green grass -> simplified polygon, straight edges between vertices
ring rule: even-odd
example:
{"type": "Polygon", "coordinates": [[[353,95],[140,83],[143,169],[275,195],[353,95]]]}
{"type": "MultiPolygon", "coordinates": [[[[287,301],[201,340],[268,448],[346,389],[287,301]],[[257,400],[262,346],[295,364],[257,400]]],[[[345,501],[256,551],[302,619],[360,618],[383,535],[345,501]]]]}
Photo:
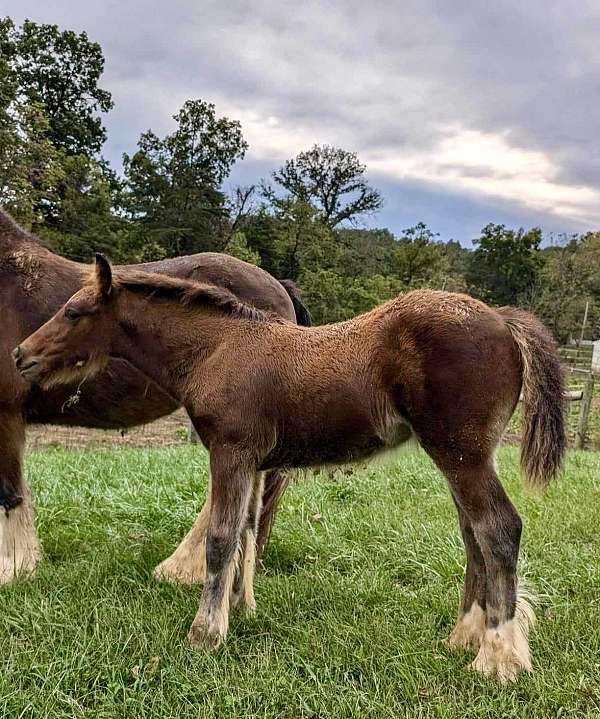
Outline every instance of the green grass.
{"type": "Polygon", "coordinates": [[[36,579],[1,589],[0,636],[0,717],[186,718],[190,717],[365,718],[430,717],[597,717],[600,710],[600,490],[597,482],[600,454],[570,453],[566,475],[541,499],[524,495],[518,480],[515,448],[504,448],[499,455],[500,473],[525,522],[522,571],[539,591],[538,626],[531,640],[536,673],[504,688],[467,670],[470,654],[449,652],[443,644],[456,616],[464,559],[454,511],[444,483],[423,454],[407,455],[394,466],[372,469],[353,476],[313,479],[292,487],[285,496],[262,572],[255,581],[258,610],[254,619],[234,615],[226,645],[214,655],[189,649],[184,638],[198,606],[199,588],[158,585],[150,578],[153,566],[171,552],[196,515],[206,482],[207,456],[196,447],[155,450],[51,451],[29,454],[28,471],[36,500],[45,558],[36,579]]]}

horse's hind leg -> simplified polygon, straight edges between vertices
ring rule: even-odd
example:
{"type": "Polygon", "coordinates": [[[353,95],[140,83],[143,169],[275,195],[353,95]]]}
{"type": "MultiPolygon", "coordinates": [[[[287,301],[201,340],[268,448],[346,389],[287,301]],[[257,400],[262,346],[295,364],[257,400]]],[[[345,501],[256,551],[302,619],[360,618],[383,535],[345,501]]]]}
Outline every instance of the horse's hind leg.
{"type": "Polygon", "coordinates": [[[192,527],[172,554],[154,569],[153,575],[157,580],[188,584],[201,583],[205,581],[206,573],[206,537],[210,521],[211,497],[211,482],[209,477],[207,496],[204,504],[192,527]]]}
{"type": "Polygon", "coordinates": [[[523,597],[517,597],[517,580],[516,571],[522,525],[520,518],[497,478],[491,459],[480,464],[464,467],[460,461],[454,463],[451,469],[445,471],[455,499],[467,516],[484,559],[486,572],[485,615],[485,629],[479,651],[473,663],[475,669],[487,675],[496,675],[503,681],[515,679],[521,670],[532,671],[528,639],[528,632],[534,618],[532,609],[523,597]]]}
{"type": "Polygon", "coordinates": [[[0,410],[0,504],[0,580],[0,584],[6,584],[17,578],[30,575],[35,571],[40,555],[39,542],[35,526],[33,510],[30,494],[22,475],[22,459],[24,444],[24,425],[21,408],[12,406],[0,410]]]}
{"type": "Polygon", "coordinates": [[[212,489],[211,493],[212,507],[206,547],[207,575],[198,612],[194,620],[188,636],[192,644],[216,648],[226,636],[228,628],[230,601],[239,555],[241,535],[246,525],[249,504],[256,474],[254,469],[227,454],[212,452],[211,460],[212,489]]]}
{"type": "Polygon", "coordinates": [[[482,641],[485,629],[486,583],[486,575],[484,558],[476,539],[470,522],[466,514],[460,505],[456,502],[461,532],[465,548],[467,560],[464,584],[457,622],[447,641],[447,645],[452,648],[473,648],[478,649],[482,641]]]}
{"type": "Polygon", "coordinates": [[[256,607],[254,595],[254,579],[256,558],[258,526],[262,503],[264,479],[263,473],[257,473],[255,479],[247,515],[246,525],[242,532],[241,547],[241,558],[236,573],[233,585],[231,603],[232,607],[237,607],[242,601],[248,611],[253,612],[256,607]]]}

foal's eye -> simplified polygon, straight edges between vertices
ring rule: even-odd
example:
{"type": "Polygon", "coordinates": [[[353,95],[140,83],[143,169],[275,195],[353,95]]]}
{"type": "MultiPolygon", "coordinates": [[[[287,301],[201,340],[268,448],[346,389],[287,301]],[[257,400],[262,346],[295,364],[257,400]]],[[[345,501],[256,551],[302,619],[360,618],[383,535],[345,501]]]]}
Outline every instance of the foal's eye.
{"type": "Polygon", "coordinates": [[[65,309],[64,316],[69,320],[74,321],[80,318],[82,316],[81,315],[78,311],[71,307],[69,307],[65,309]]]}

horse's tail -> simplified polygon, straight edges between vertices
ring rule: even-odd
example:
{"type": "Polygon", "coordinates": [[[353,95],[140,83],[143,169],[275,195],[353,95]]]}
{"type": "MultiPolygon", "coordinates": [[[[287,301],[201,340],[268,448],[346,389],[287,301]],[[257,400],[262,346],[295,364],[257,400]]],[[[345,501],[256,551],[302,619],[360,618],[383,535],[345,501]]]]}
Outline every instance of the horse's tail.
{"type": "Polygon", "coordinates": [[[290,298],[293,304],[296,316],[297,324],[304,326],[312,326],[312,319],[308,309],[301,300],[301,296],[300,291],[296,284],[291,280],[279,280],[280,284],[283,286],[290,298]]]}
{"type": "Polygon", "coordinates": [[[523,428],[521,451],[521,467],[528,484],[544,488],[561,469],[567,444],[565,426],[564,385],[564,373],[554,340],[546,328],[530,313],[511,307],[505,307],[498,309],[517,346],[521,357],[522,370],[523,428]]]}
{"type": "Polygon", "coordinates": [[[289,482],[289,475],[283,471],[279,470],[275,471],[267,472],[265,479],[262,501],[262,505],[256,541],[258,557],[261,557],[269,538],[274,519],[278,508],[279,502],[289,482]]]}

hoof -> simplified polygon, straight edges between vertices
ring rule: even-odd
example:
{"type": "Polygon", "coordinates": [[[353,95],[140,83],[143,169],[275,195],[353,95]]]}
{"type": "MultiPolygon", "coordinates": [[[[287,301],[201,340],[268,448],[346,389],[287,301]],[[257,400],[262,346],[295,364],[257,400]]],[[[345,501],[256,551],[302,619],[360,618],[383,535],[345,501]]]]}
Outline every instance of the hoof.
{"type": "Polygon", "coordinates": [[[487,677],[495,677],[502,683],[515,682],[522,671],[532,672],[532,670],[530,662],[525,662],[514,653],[500,657],[494,655],[490,655],[482,646],[471,666],[471,668],[487,677]]]}
{"type": "Polygon", "coordinates": [[[446,646],[452,649],[461,649],[466,650],[473,649],[478,650],[482,642],[485,630],[485,611],[475,602],[468,612],[461,614],[453,630],[445,642],[446,646]]]}
{"type": "Polygon", "coordinates": [[[224,639],[220,632],[211,629],[207,625],[194,623],[191,627],[188,633],[188,641],[193,648],[203,649],[212,651],[216,650],[220,646],[224,639]]]}
{"type": "Polygon", "coordinates": [[[239,592],[235,593],[232,593],[230,600],[230,608],[235,610],[244,612],[248,616],[253,616],[256,611],[256,602],[253,595],[251,597],[245,596],[244,592],[239,592]]]}
{"type": "Polygon", "coordinates": [[[516,680],[522,671],[532,672],[532,666],[526,632],[517,620],[513,619],[493,629],[487,629],[478,653],[472,664],[473,669],[488,677],[495,676],[503,683],[516,680]]]}
{"type": "Polygon", "coordinates": [[[4,557],[0,559],[0,585],[6,585],[17,581],[28,580],[34,577],[37,567],[37,558],[32,558],[18,566],[16,566],[12,558],[4,557]]]}
{"type": "Polygon", "coordinates": [[[33,515],[31,507],[28,503],[20,503],[7,514],[4,509],[0,509],[0,585],[7,584],[17,580],[31,578],[35,572],[40,558],[40,547],[33,521],[33,515]]]}

